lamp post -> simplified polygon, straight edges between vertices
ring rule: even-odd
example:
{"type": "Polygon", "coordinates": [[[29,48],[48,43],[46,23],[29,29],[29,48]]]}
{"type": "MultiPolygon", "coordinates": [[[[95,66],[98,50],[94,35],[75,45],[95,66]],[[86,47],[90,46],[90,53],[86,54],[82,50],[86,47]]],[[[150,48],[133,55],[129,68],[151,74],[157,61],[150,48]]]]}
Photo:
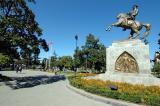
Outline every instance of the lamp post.
{"type": "Polygon", "coordinates": [[[75,57],[75,69],[74,70],[76,74],[77,68],[77,62],[76,64],[77,60],[77,47],[78,49],[77,45],[78,39],[78,35],[75,35],[76,44],[75,47],[76,45],[75,54],[76,54],[75,57]]]}
{"type": "Polygon", "coordinates": [[[77,51],[77,47],[78,35],[75,36],[76,44],[76,49],[77,51]]]}

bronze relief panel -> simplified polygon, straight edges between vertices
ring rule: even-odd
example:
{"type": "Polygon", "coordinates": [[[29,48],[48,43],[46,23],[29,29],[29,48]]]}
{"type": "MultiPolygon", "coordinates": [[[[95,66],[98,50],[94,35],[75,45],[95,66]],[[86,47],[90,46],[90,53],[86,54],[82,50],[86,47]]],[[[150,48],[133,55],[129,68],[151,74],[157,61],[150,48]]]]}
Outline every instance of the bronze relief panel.
{"type": "Polygon", "coordinates": [[[120,55],[116,61],[115,68],[115,70],[122,72],[133,73],[138,73],[138,69],[139,71],[137,62],[134,57],[127,52],[126,51],[124,52],[120,55]]]}

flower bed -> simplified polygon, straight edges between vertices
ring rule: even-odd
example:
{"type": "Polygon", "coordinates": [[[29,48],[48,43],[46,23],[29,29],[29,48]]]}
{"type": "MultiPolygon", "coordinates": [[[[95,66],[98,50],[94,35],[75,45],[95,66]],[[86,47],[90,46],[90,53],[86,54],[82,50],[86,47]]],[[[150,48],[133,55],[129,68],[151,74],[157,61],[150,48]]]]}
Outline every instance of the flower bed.
{"type": "MultiPolygon", "coordinates": [[[[78,88],[82,89],[88,92],[92,93],[106,97],[128,101],[136,103],[143,104],[151,106],[160,106],[160,87],[156,86],[150,86],[138,85],[134,85],[126,83],[113,82],[109,81],[105,81],[93,79],[87,79],[82,77],[87,76],[89,76],[89,74],[87,75],[78,74],[77,76],[72,76],[68,77],[69,80],[71,85],[78,88]],[[111,85],[114,86],[118,87],[118,89],[116,90],[111,90],[111,85]]],[[[90,75],[92,75],[91,73],[90,75]]]]}

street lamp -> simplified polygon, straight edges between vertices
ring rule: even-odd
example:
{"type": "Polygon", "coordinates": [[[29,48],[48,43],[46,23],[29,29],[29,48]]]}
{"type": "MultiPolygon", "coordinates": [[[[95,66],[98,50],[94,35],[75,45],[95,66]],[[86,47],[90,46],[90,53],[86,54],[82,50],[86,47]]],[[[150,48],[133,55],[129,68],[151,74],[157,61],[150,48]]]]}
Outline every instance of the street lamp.
{"type": "Polygon", "coordinates": [[[76,53],[75,58],[75,73],[77,70],[77,63],[76,65],[77,57],[77,47],[78,49],[77,45],[78,39],[78,35],[75,35],[76,44],[75,55],[76,53]]]}
{"type": "Polygon", "coordinates": [[[77,51],[77,47],[78,35],[75,36],[76,44],[76,49],[77,51]]]}

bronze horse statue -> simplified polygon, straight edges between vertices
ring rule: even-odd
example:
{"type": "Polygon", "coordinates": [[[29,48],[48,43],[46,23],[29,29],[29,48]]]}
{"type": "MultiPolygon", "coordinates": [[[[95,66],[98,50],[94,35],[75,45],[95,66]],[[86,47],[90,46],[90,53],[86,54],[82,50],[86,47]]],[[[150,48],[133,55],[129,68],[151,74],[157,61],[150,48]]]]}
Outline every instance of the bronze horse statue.
{"type": "Polygon", "coordinates": [[[139,35],[140,30],[144,27],[146,28],[146,30],[143,36],[139,38],[141,39],[145,39],[148,35],[150,31],[151,25],[147,23],[147,24],[140,23],[139,21],[131,20],[128,19],[128,15],[124,13],[121,13],[117,15],[118,22],[113,23],[113,24],[106,29],[106,31],[110,31],[113,26],[120,27],[122,27],[125,32],[126,29],[130,29],[131,31],[129,36],[128,39],[133,39],[137,38],[140,34],[139,35]],[[135,37],[134,34],[134,33],[136,33],[135,37]]]}

